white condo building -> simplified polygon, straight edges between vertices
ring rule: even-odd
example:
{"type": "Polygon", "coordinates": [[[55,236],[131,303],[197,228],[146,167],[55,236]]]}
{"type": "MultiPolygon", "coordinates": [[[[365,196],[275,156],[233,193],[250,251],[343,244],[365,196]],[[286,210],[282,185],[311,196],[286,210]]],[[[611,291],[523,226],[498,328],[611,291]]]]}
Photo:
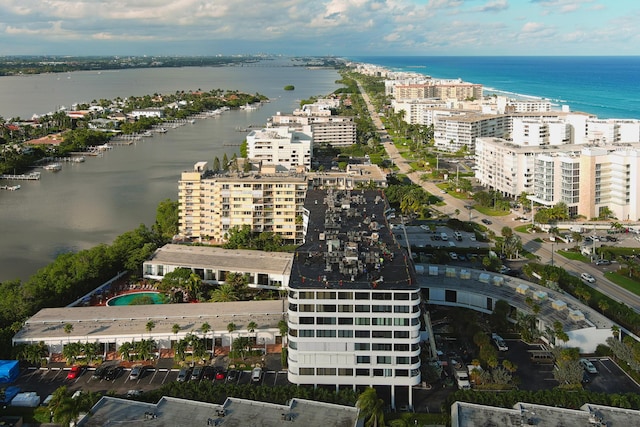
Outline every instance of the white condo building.
{"type": "MultiPolygon", "coordinates": [[[[325,144],[333,146],[349,146],[356,143],[356,125],[353,117],[309,114],[282,114],[278,113],[270,119],[271,125],[276,127],[283,126],[287,126],[296,130],[303,131],[306,126],[310,127],[314,146],[319,146],[325,144]]],[[[331,112],[328,109],[323,111],[331,112]]]]}
{"type": "Polygon", "coordinates": [[[279,171],[284,171],[293,170],[299,167],[309,170],[311,166],[313,143],[312,131],[310,126],[304,126],[302,130],[294,130],[288,127],[277,127],[251,131],[247,136],[247,149],[249,159],[259,161],[266,165],[275,165],[279,171]]]}
{"type": "Polygon", "coordinates": [[[412,406],[412,387],[420,383],[420,291],[416,284],[415,274],[402,248],[396,243],[388,227],[381,227],[376,219],[383,221],[386,204],[377,191],[330,191],[309,190],[305,205],[308,227],[306,243],[297,250],[289,283],[288,304],[288,380],[295,384],[331,385],[337,388],[344,387],[391,386],[392,406],[397,392],[407,393],[412,406]]]}
{"type": "Polygon", "coordinates": [[[477,138],[476,143],[476,178],[483,185],[496,190],[509,197],[516,197],[523,192],[527,192],[534,201],[546,206],[552,206],[560,202],[567,203],[570,215],[581,215],[587,218],[598,217],[604,208],[608,208],[617,219],[624,220],[639,220],[640,214],[640,143],[599,146],[591,146],[572,144],[554,146],[550,145],[540,145],[534,146],[520,145],[498,138],[477,138]]]}

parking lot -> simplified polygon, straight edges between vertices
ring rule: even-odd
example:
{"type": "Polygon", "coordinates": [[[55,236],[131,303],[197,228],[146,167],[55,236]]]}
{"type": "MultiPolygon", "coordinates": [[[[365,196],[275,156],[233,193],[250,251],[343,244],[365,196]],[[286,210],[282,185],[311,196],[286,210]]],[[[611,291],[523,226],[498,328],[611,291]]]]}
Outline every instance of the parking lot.
{"type": "Polygon", "coordinates": [[[458,241],[454,236],[454,230],[444,226],[435,226],[432,231],[428,226],[413,226],[398,224],[393,226],[393,232],[397,240],[401,246],[407,247],[407,240],[409,245],[418,248],[442,248],[454,250],[457,248],[470,248],[477,249],[490,247],[488,243],[477,241],[475,233],[462,231],[459,232],[461,237],[458,241]]]}
{"type": "MultiPolygon", "coordinates": [[[[61,386],[67,386],[72,391],[98,392],[104,394],[111,392],[117,395],[125,395],[131,390],[137,390],[143,392],[159,388],[163,385],[177,380],[179,370],[149,367],[135,380],[130,379],[131,368],[126,368],[113,380],[91,378],[96,369],[83,370],[77,378],[72,380],[66,380],[70,367],[57,367],[50,369],[24,369],[15,385],[19,386],[24,391],[36,391],[43,399],[61,386]]],[[[232,383],[237,384],[255,384],[271,386],[289,384],[286,372],[274,371],[265,371],[259,382],[252,382],[251,377],[251,372],[245,371],[239,371],[238,376],[232,383]]],[[[230,383],[225,374],[225,379],[219,380],[214,379],[210,380],[201,379],[197,381],[210,381],[214,383],[230,383]]]]}

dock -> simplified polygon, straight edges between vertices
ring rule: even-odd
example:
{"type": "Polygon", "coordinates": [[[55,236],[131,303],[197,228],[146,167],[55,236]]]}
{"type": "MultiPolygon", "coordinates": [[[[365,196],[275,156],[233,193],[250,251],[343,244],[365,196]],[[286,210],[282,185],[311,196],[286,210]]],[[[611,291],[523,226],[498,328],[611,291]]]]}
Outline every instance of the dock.
{"type": "Polygon", "coordinates": [[[0,175],[0,179],[13,180],[40,180],[41,174],[40,172],[30,172],[32,173],[24,174],[4,174],[0,175]]]}

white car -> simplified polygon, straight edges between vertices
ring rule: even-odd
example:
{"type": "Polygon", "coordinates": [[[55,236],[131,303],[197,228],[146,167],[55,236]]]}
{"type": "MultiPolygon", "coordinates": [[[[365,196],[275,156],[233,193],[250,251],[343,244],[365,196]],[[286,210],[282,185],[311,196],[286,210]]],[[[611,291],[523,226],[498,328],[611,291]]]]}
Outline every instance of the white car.
{"type": "Polygon", "coordinates": [[[583,358],[579,360],[580,365],[582,366],[585,371],[591,374],[595,374],[598,372],[596,368],[593,364],[592,362],[587,359],[583,358]]]}
{"type": "Polygon", "coordinates": [[[449,256],[451,259],[452,260],[458,260],[458,257],[456,253],[454,252],[449,252],[449,256]]]}
{"type": "Polygon", "coordinates": [[[585,281],[590,283],[594,283],[595,282],[595,278],[591,275],[588,273],[585,272],[580,275],[581,279],[585,281]]]}

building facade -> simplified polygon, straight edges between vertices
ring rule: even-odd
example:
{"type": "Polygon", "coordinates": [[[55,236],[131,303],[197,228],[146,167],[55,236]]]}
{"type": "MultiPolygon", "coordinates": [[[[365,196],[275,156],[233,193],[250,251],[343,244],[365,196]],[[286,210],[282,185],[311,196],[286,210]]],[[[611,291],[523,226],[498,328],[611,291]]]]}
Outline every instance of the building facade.
{"type": "Polygon", "coordinates": [[[287,115],[277,114],[270,119],[273,126],[288,126],[297,130],[303,130],[305,126],[310,126],[313,139],[314,146],[319,146],[324,144],[334,146],[349,146],[356,143],[356,126],[353,117],[325,115],[307,115],[293,114],[287,115]]]}
{"type": "Polygon", "coordinates": [[[179,206],[179,236],[189,240],[212,240],[218,242],[225,242],[227,233],[231,228],[247,225],[255,232],[272,232],[280,235],[285,243],[298,244],[303,243],[304,235],[301,221],[307,186],[306,176],[296,174],[273,174],[217,175],[206,168],[206,162],[196,163],[193,171],[183,172],[179,184],[178,198],[179,206]]]}
{"type": "Polygon", "coordinates": [[[310,126],[303,126],[302,130],[294,130],[288,127],[277,127],[251,131],[247,136],[247,151],[249,159],[262,162],[262,164],[273,165],[277,167],[279,171],[285,171],[294,170],[299,167],[309,170],[311,166],[311,162],[313,146],[313,140],[312,131],[310,126]]]}
{"type": "Polygon", "coordinates": [[[296,251],[288,292],[288,380],[295,384],[332,385],[336,387],[391,386],[392,406],[397,391],[406,389],[412,406],[411,388],[420,383],[420,331],[421,323],[420,292],[415,283],[415,275],[406,254],[397,244],[388,226],[383,227],[385,203],[380,192],[373,190],[347,192],[309,190],[306,205],[308,221],[307,242],[296,251]]]}

